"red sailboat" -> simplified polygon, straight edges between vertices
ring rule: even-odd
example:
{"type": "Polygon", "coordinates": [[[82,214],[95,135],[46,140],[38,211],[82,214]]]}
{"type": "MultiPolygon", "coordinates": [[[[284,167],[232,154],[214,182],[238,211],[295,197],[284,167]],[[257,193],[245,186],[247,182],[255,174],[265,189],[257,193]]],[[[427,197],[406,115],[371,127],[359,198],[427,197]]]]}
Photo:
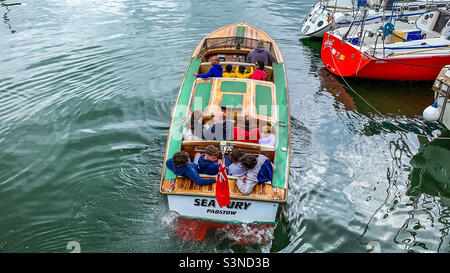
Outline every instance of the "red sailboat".
{"type": "Polygon", "coordinates": [[[395,26],[389,22],[382,25],[353,26],[326,33],[323,40],[321,52],[322,61],[326,68],[335,75],[346,77],[352,77],[387,80],[408,80],[415,81],[434,80],[444,66],[450,63],[450,42],[448,38],[450,34],[449,12],[443,11],[433,11],[423,14],[414,24],[397,22],[395,26]]]}

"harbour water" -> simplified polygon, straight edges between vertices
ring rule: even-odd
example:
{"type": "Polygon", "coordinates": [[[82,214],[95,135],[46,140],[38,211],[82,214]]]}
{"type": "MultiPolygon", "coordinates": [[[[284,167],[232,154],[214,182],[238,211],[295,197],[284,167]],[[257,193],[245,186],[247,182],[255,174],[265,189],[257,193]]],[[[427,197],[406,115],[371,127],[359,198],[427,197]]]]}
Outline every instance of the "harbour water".
{"type": "MultiPolygon", "coordinates": [[[[443,125],[422,121],[421,112],[433,102],[432,82],[390,82],[359,80],[347,80],[359,96],[324,69],[320,57],[320,41],[305,39],[300,34],[301,22],[316,0],[201,1],[185,0],[150,1],[146,0],[15,0],[23,4],[0,8],[3,20],[0,25],[0,198],[0,252],[70,252],[74,243],[79,245],[81,252],[402,252],[450,252],[449,224],[450,216],[450,148],[448,140],[429,140],[416,134],[434,136],[449,133],[443,125]],[[267,246],[236,246],[227,236],[214,236],[204,243],[182,241],[171,232],[172,218],[167,212],[159,192],[159,180],[171,113],[185,69],[194,48],[205,35],[220,27],[242,21],[265,31],[278,42],[285,60],[291,104],[292,142],[289,198],[282,218],[274,232],[272,243],[267,246]]],[[[10,0],[0,3],[15,3],[10,0]]]]}

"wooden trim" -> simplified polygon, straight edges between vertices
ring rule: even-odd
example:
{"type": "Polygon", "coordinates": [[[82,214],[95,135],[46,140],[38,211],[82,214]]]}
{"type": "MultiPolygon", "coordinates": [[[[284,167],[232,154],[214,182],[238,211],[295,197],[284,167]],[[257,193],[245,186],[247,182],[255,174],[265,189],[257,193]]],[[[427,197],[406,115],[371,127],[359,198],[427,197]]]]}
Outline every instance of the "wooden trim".
{"type": "Polygon", "coordinates": [[[197,46],[192,56],[192,57],[196,57],[200,51],[201,48],[205,40],[209,38],[236,36],[236,30],[237,26],[243,26],[247,28],[244,38],[259,39],[261,38],[267,41],[271,42],[274,50],[276,60],[280,63],[284,62],[282,55],[277,43],[266,33],[258,28],[255,27],[248,24],[242,23],[237,23],[231,25],[225,26],[219,29],[212,32],[202,39],[200,43],[197,46]],[[226,31],[227,29],[229,29],[227,34],[226,31]],[[250,37],[249,35],[250,32],[250,37]]]}
{"type": "MultiPolygon", "coordinates": [[[[230,175],[229,179],[230,197],[233,199],[249,200],[269,202],[284,203],[286,202],[287,190],[282,188],[274,187],[269,183],[265,183],[257,184],[249,195],[243,195],[236,186],[237,178],[231,177],[230,175]]],[[[160,189],[160,194],[175,195],[200,196],[211,197],[215,197],[215,192],[216,184],[212,184],[207,186],[200,186],[186,177],[177,177],[176,179],[164,180],[160,189]]],[[[201,176],[207,178],[216,177],[214,176],[205,176],[201,176]]]]}

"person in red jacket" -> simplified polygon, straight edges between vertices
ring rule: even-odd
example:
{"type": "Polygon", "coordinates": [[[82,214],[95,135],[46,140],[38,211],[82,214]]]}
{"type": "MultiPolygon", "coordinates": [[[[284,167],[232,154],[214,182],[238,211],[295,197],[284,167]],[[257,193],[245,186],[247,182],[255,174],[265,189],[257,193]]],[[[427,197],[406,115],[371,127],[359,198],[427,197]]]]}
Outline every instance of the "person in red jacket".
{"type": "Polygon", "coordinates": [[[257,64],[257,69],[254,71],[252,77],[251,75],[251,79],[255,80],[259,80],[264,81],[266,80],[267,74],[264,70],[264,63],[262,61],[258,61],[257,64]]]}
{"type": "Polygon", "coordinates": [[[235,127],[233,131],[233,137],[234,141],[237,141],[251,143],[257,143],[260,138],[260,133],[258,128],[254,128],[257,126],[252,126],[250,118],[247,114],[245,117],[245,123],[243,128],[241,127],[235,127]]]}

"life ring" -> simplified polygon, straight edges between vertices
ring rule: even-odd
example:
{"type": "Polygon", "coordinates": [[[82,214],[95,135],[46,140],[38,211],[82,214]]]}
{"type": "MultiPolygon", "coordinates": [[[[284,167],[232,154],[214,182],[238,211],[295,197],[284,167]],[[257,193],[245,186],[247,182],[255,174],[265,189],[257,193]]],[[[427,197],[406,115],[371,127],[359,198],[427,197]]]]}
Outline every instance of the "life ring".
{"type": "Polygon", "coordinates": [[[394,31],[394,25],[391,23],[389,22],[385,24],[383,28],[383,35],[386,36],[390,34],[394,31]]]}

